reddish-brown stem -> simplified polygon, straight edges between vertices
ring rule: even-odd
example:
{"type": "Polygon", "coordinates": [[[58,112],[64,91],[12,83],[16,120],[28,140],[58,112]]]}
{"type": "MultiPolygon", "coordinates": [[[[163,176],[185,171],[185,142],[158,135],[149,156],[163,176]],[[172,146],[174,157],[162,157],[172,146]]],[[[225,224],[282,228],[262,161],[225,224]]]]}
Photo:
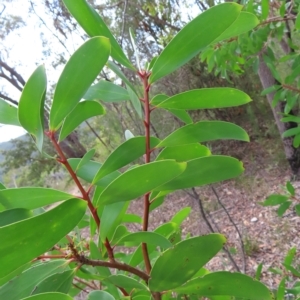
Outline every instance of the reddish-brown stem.
{"type": "MultiPolygon", "coordinates": [[[[151,148],[150,147],[150,114],[149,93],[150,86],[148,81],[149,75],[147,72],[144,71],[139,73],[143,83],[144,93],[144,98],[143,96],[144,104],[144,122],[145,132],[146,146],[144,158],[145,158],[145,163],[149,163],[150,161],[151,148]]],[[[149,214],[150,208],[149,193],[144,195],[144,204],[143,225],[142,230],[147,232],[148,228],[149,214]]],[[[144,261],[147,273],[150,274],[151,270],[151,265],[147,245],[146,243],[142,243],[142,249],[144,261]]]]}
{"type": "Polygon", "coordinates": [[[37,257],[36,260],[43,259],[51,259],[66,258],[66,255],[41,255],[37,257]]]}
{"type": "Polygon", "coordinates": [[[299,93],[300,93],[300,89],[298,89],[292,86],[284,84],[282,84],[282,87],[289,90],[299,93]]]}
{"type": "Polygon", "coordinates": [[[72,285],[80,290],[86,292],[84,293],[88,293],[88,291],[82,288],[76,284],[72,283],[74,284],[72,285]]]}

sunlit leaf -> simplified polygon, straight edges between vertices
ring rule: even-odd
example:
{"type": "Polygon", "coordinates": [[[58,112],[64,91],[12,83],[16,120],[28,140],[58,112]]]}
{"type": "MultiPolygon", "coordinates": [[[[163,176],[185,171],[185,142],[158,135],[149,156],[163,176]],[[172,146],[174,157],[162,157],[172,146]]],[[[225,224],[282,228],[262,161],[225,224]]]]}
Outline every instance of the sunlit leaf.
{"type": "Polygon", "coordinates": [[[74,299],[70,296],[66,294],[55,292],[49,292],[51,293],[47,293],[39,294],[24,298],[21,300],[72,300],[74,299]]]}
{"type": "Polygon", "coordinates": [[[42,151],[44,132],[44,104],[47,85],[47,81],[45,69],[43,65],[41,65],[35,70],[26,83],[22,92],[18,107],[18,115],[20,123],[22,127],[35,137],[37,148],[42,151]]]}
{"type": "Polygon", "coordinates": [[[1,266],[0,271],[0,278],[5,276],[19,267],[45,252],[48,250],[74,228],[83,216],[86,209],[86,204],[83,200],[75,199],[71,199],[46,212],[31,218],[6,226],[0,228],[1,243],[0,246],[0,262],[1,266]],[[19,254],[21,250],[22,255],[19,254]]]}
{"type": "Polygon", "coordinates": [[[171,222],[173,222],[176,223],[179,227],[183,221],[188,217],[191,211],[191,207],[186,207],[182,209],[175,214],[170,221],[171,222]]]}
{"type": "Polygon", "coordinates": [[[190,22],[175,36],[158,57],[155,62],[152,69],[152,73],[149,79],[150,83],[152,83],[176,70],[198,54],[200,50],[209,45],[221,35],[238,17],[242,8],[240,5],[233,3],[222,3],[224,4],[217,5],[207,10],[190,22]],[[211,25],[211,20],[218,20],[212,27],[211,25]]]}
{"type": "Polygon", "coordinates": [[[16,209],[11,209],[0,212],[0,227],[26,219],[27,219],[33,216],[32,211],[22,208],[14,208],[16,209]]]}
{"type": "Polygon", "coordinates": [[[94,155],[96,150],[94,149],[90,149],[81,159],[76,168],[76,171],[82,167],[84,165],[90,161],[94,155]]]}
{"type": "Polygon", "coordinates": [[[107,60],[110,54],[110,44],[108,39],[104,37],[94,37],[85,42],[71,57],[67,63],[59,79],[55,90],[52,107],[50,113],[50,130],[57,130],[60,126],[64,118],[72,111],[101,71],[107,60]]]}
{"type": "Polygon", "coordinates": [[[286,201],[281,204],[280,205],[277,211],[278,216],[280,217],[284,216],[283,215],[290,206],[292,203],[293,202],[288,200],[286,201]]]}
{"type": "Polygon", "coordinates": [[[209,235],[196,237],[182,241],[167,250],[160,255],[153,266],[152,270],[150,274],[149,287],[151,291],[162,291],[172,289],[180,286],[188,280],[211,259],[221,250],[226,241],[225,237],[219,234],[211,234],[209,235]],[[164,271],[168,269],[168,272],[164,271]]]}
{"type": "Polygon", "coordinates": [[[281,204],[285,202],[289,199],[289,197],[284,195],[278,194],[274,194],[269,196],[268,196],[265,201],[260,203],[263,206],[275,206],[279,204],[281,204]]]}
{"type": "Polygon", "coordinates": [[[5,99],[0,98],[0,124],[13,125],[17,126],[21,126],[21,125],[18,118],[18,109],[14,105],[10,104],[4,100],[5,99]]]}
{"type": "Polygon", "coordinates": [[[261,19],[263,20],[267,19],[267,18],[269,14],[269,9],[270,7],[269,0],[262,0],[261,3],[261,19]]]}
{"type": "Polygon", "coordinates": [[[130,69],[135,70],[135,69],[129,61],[118,43],[110,31],[105,23],[100,16],[94,9],[94,8],[89,5],[86,0],[75,0],[77,1],[69,0],[63,0],[65,5],[71,14],[90,37],[97,36],[104,36],[108,38],[112,47],[111,52],[111,56],[117,61],[123,65],[130,69]]]}
{"type": "Polygon", "coordinates": [[[103,106],[98,102],[94,101],[83,101],[79,103],[75,106],[75,107],[65,119],[62,126],[59,137],[59,141],[63,140],[84,121],[92,117],[105,114],[105,110],[103,106]]]}

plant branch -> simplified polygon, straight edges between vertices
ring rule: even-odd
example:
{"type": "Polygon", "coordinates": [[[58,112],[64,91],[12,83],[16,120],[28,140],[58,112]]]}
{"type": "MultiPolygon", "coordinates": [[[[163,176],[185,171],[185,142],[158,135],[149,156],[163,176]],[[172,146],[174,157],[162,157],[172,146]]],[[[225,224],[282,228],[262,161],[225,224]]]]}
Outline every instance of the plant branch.
{"type": "Polygon", "coordinates": [[[284,88],[288,90],[294,91],[295,92],[300,93],[300,89],[298,89],[292,86],[284,84],[282,84],[282,88],[284,88]]]}

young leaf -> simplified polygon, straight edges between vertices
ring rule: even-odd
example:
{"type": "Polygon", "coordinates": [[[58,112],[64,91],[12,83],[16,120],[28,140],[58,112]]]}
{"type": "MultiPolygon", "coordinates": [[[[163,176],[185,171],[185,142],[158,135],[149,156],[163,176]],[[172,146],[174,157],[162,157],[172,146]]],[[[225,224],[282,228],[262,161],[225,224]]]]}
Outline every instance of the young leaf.
{"type": "Polygon", "coordinates": [[[293,196],[295,196],[295,189],[289,180],[288,182],[287,180],[286,187],[289,193],[293,196]]]}
{"type": "Polygon", "coordinates": [[[276,300],[284,300],[285,298],[285,289],[286,291],[285,283],[286,279],[287,278],[283,277],[278,287],[276,295],[276,300]]]}
{"type": "Polygon", "coordinates": [[[186,25],[171,41],[158,57],[155,62],[152,69],[152,73],[149,79],[150,83],[152,83],[176,70],[198,54],[200,50],[209,45],[221,35],[238,17],[242,8],[240,5],[233,3],[222,3],[224,4],[217,5],[209,9],[202,13],[197,17],[186,25]],[[211,20],[218,20],[212,28],[211,24],[211,20]]]}
{"type": "Polygon", "coordinates": [[[29,209],[30,210],[42,207],[53,203],[70,199],[75,197],[71,195],[57,190],[45,188],[33,187],[24,187],[22,188],[18,188],[6,189],[0,190],[0,202],[6,209],[21,208],[29,209]]]}
{"type": "Polygon", "coordinates": [[[111,54],[112,58],[118,62],[131,70],[136,70],[129,61],[122,50],[120,46],[110,31],[105,23],[97,12],[88,4],[86,0],[75,0],[77,1],[69,0],[62,0],[67,8],[80,25],[90,37],[98,36],[102,36],[107,37],[110,41],[111,46],[112,44],[111,54]]]}
{"type": "Polygon", "coordinates": [[[155,188],[167,182],[181,174],[186,168],[186,163],[178,163],[174,161],[170,160],[162,161],[149,163],[129,170],[122,174],[109,185],[106,188],[100,196],[97,204],[111,204],[117,202],[132,200],[141,196],[149,192],[155,188]],[[166,169],[169,172],[165,172],[166,169]]]}
{"type": "Polygon", "coordinates": [[[296,247],[292,247],[288,252],[284,259],[284,264],[289,266],[291,265],[294,258],[297,250],[296,247]]]}
{"type": "Polygon", "coordinates": [[[171,97],[156,106],[168,109],[183,109],[187,110],[208,109],[220,108],[231,107],[242,105],[247,103],[251,101],[250,97],[242,91],[236,89],[230,88],[206,88],[200,89],[187,91],[176,95],[171,97]]]}
{"type": "MultiPolygon", "coordinates": [[[[103,164],[98,172],[93,179],[93,183],[95,183],[108,174],[123,167],[132,162],[140,157],[145,154],[145,148],[146,142],[145,137],[139,136],[141,137],[134,137],[126,141],[113,151],[103,164]]],[[[150,147],[153,148],[161,141],[154,137],[150,137],[150,147]]]]}
{"type": "Polygon", "coordinates": [[[171,222],[176,223],[179,227],[183,221],[187,218],[191,211],[191,207],[186,207],[182,209],[175,214],[170,221],[171,222]]]}
{"type": "Polygon", "coordinates": [[[21,126],[21,125],[18,118],[18,111],[17,107],[14,106],[5,101],[4,99],[0,98],[0,124],[13,125],[17,126],[21,126]]]}
{"type": "Polygon", "coordinates": [[[218,182],[236,177],[241,174],[244,170],[241,162],[234,158],[225,156],[208,156],[188,161],[185,171],[181,174],[163,185],[153,189],[156,191],[175,190],[182,189],[205,185],[218,182]]]}
{"type": "Polygon", "coordinates": [[[201,121],[194,124],[190,124],[182,127],[176,130],[168,136],[161,142],[156,147],[168,147],[194,143],[211,141],[221,139],[225,140],[230,139],[245,141],[249,141],[249,137],[245,130],[235,124],[221,121],[201,121]]]}
{"type": "Polygon", "coordinates": [[[264,264],[260,263],[257,268],[255,276],[255,279],[259,281],[260,280],[262,271],[263,265],[264,264]]]}
{"type": "Polygon", "coordinates": [[[71,199],[52,209],[35,217],[34,217],[6,226],[0,228],[0,235],[2,240],[0,246],[0,262],[1,266],[0,271],[0,278],[5,276],[19,267],[35,258],[39,255],[47,251],[56,243],[74,228],[83,216],[86,209],[86,204],[83,200],[75,199],[71,199]],[[20,255],[20,250],[22,251],[22,255],[20,255]],[[18,231],[18,235],[14,234],[18,231]],[[10,238],[14,235],[14,239],[10,238]],[[48,238],[42,238],[46,236],[48,238]]]}
{"type": "Polygon", "coordinates": [[[219,234],[210,234],[205,236],[199,236],[182,241],[165,251],[158,258],[154,264],[150,274],[149,287],[151,291],[163,291],[173,289],[180,286],[188,280],[220,251],[226,241],[225,237],[219,234]]]}
{"type": "Polygon", "coordinates": [[[284,216],[283,215],[290,206],[292,203],[292,201],[286,201],[282,203],[279,207],[277,211],[278,216],[280,217],[284,216]]]}
{"type": "Polygon", "coordinates": [[[96,150],[94,149],[89,150],[86,154],[85,152],[85,154],[81,159],[76,168],[75,173],[79,169],[84,165],[90,161],[94,155],[96,150]]]}
{"type": "Polygon", "coordinates": [[[65,264],[65,260],[52,260],[52,261],[40,263],[34,265],[30,268],[26,270],[21,274],[13,279],[5,285],[1,286],[0,291],[0,299],[6,299],[8,294],[10,300],[17,300],[21,299],[30,295],[36,285],[47,277],[59,272],[62,272],[70,268],[65,264]]]}
{"type": "Polygon", "coordinates": [[[300,215],[300,204],[296,204],[298,205],[295,205],[294,209],[295,208],[296,215],[297,214],[299,217],[300,215]]]}
{"type": "Polygon", "coordinates": [[[107,60],[110,54],[111,47],[108,39],[104,37],[94,37],[84,43],[71,57],[67,63],[59,79],[55,90],[52,107],[50,113],[50,130],[56,131],[60,126],[64,118],[72,111],[101,71],[107,60]]]}
{"type": "Polygon", "coordinates": [[[11,209],[0,212],[0,227],[8,225],[22,220],[27,219],[33,216],[32,211],[22,208],[14,208],[16,209],[11,209]]]}
{"type": "Polygon", "coordinates": [[[44,66],[42,65],[35,70],[26,83],[22,92],[18,107],[18,115],[20,123],[22,127],[35,137],[36,144],[39,151],[42,151],[43,140],[44,134],[44,104],[47,85],[47,80],[44,66]]]}
{"type": "Polygon", "coordinates": [[[292,128],[285,131],[282,135],[282,137],[286,138],[292,136],[296,135],[300,133],[300,126],[294,128],[292,128]]]}
{"type": "Polygon", "coordinates": [[[66,294],[55,292],[48,292],[50,293],[45,293],[31,296],[21,299],[22,300],[72,300],[74,299],[70,296],[66,294]]]}
{"type": "Polygon", "coordinates": [[[274,194],[269,196],[268,196],[266,200],[265,201],[260,203],[263,206],[275,206],[279,204],[281,204],[287,201],[290,198],[287,196],[278,194],[274,194]]]}
{"type": "Polygon", "coordinates": [[[100,100],[106,102],[119,102],[123,101],[130,100],[129,94],[128,94],[127,90],[106,80],[100,80],[99,82],[89,88],[83,97],[83,99],[92,100],[96,100],[94,99],[100,100]]]}
{"type": "Polygon", "coordinates": [[[221,271],[208,274],[203,277],[199,277],[191,280],[182,286],[175,289],[174,291],[178,293],[189,294],[195,294],[199,296],[231,296],[253,300],[272,300],[274,299],[272,294],[265,285],[244,274],[221,271]]]}
{"type": "Polygon", "coordinates": [[[267,19],[267,18],[269,14],[269,8],[270,8],[269,4],[269,0],[262,0],[261,3],[261,14],[262,12],[261,19],[263,20],[267,19]]]}
{"type": "Polygon", "coordinates": [[[68,114],[63,123],[60,133],[59,138],[59,142],[63,140],[76,128],[83,122],[88,119],[92,117],[105,114],[105,110],[103,106],[99,103],[95,101],[83,101],[79,103],[78,103],[72,111],[68,114]]]}

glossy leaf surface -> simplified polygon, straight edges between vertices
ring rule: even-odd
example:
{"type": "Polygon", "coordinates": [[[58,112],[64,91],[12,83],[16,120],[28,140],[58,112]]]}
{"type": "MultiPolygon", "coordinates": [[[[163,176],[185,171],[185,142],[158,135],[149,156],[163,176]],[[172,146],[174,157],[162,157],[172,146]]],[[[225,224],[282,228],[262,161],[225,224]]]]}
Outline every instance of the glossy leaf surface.
{"type": "Polygon", "coordinates": [[[78,164],[76,168],[76,172],[79,169],[91,160],[95,153],[95,149],[92,149],[90,150],[86,153],[85,154],[81,159],[78,164]]]}
{"type": "Polygon", "coordinates": [[[215,272],[206,275],[203,277],[199,277],[191,280],[185,284],[181,287],[175,289],[176,292],[181,293],[195,294],[199,296],[233,296],[245,299],[254,300],[270,300],[274,299],[271,292],[267,288],[266,286],[252,278],[243,274],[238,273],[222,272],[215,272]]]}
{"type": "Polygon", "coordinates": [[[75,107],[65,119],[62,126],[59,137],[59,141],[62,141],[83,122],[88,119],[92,117],[105,114],[105,110],[103,106],[99,103],[95,101],[83,101],[79,103],[75,106],[75,107]]]}
{"type": "Polygon", "coordinates": [[[183,111],[185,110],[171,109],[167,109],[168,111],[180,120],[187,124],[189,124],[193,123],[193,121],[191,117],[188,113],[189,112],[183,111]]]}
{"type": "MultiPolygon", "coordinates": [[[[134,137],[126,141],[113,151],[103,164],[93,180],[94,183],[108,174],[127,165],[140,157],[145,154],[146,148],[146,141],[145,137],[134,137]]],[[[159,139],[152,137],[150,139],[150,145],[153,149],[160,141],[159,139]]]]}
{"type": "Polygon", "coordinates": [[[35,70],[26,83],[22,92],[18,107],[18,115],[20,123],[22,127],[35,137],[37,148],[42,151],[43,140],[44,134],[44,103],[47,85],[47,81],[45,69],[43,65],[41,65],[35,70]]]}
{"type": "Polygon", "coordinates": [[[23,208],[17,208],[15,209],[11,209],[0,212],[0,227],[13,223],[32,217],[33,215],[31,211],[23,208]]]}
{"type": "Polygon", "coordinates": [[[89,88],[83,98],[89,100],[96,100],[94,99],[100,100],[106,102],[119,102],[123,101],[130,100],[129,94],[128,94],[127,90],[106,80],[100,80],[99,82],[89,88]]]}
{"type": "Polygon", "coordinates": [[[21,299],[24,300],[72,300],[74,299],[70,296],[66,294],[55,292],[49,292],[51,293],[46,293],[35,295],[21,299]]]}
{"type": "Polygon", "coordinates": [[[0,98],[0,124],[13,125],[17,126],[21,126],[21,125],[18,118],[18,111],[17,107],[14,106],[5,101],[4,99],[0,98]]]}
{"type": "Polygon", "coordinates": [[[52,107],[50,113],[50,130],[57,130],[60,126],[64,118],[72,111],[101,71],[107,60],[110,54],[110,44],[108,39],[104,37],[94,37],[84,43],[71,57],[67,63],[59,79],[55,90],[52,107]]]}
{"type": "Polygon", "coordinates": [[[242,105],[247,103],[251,101],[250,97],[245,93],[239,90],[231,88],[206,88],[200,89],[187,91],[173,96],[164,101],[156,106],[168,109],[180,109],[189,110],[206,109],[210,109],[232,107],[242,105]]]}
{"type": "Polygon", "coordinates": [[[28,210],[34,209],[57,202],[73,198],[74,196],[61,191],[52,189],[35,187],[26,187],[22,188],[18,188],[6,189],[0,190],[0,202],[6,209],[21,208],[30,209],[28,210]]]}
{"type": "Polygon", "coordinates": [[[221,35],[238,17],[242,8],[242,6],[232,3],[226,3],[217,5],[207,10],[191,21],[175,36],[158,57],[155,62],[152,69],[152,74],[149,79],[151,84],[152,83],[176,70],[187,62],[199,53],[201,49],[209,45],[221,35]],[[212,27],[211,25],[211,20],[218,20],[212,27]]]}
{"type": "Polygon", "coordinates": [[[158,191],[169,190],[175,190],[194,187],[219,182],[223,180],[230,179],[236,177],[241,174],[244,170],[242,163],[236,159],[231,157],[225,156],[209,156],[192,160],[187,162],[187,166],[184,172],[177,177],[163,185],[157,188],[153,189],[158,191]]]}
{"type": "Polygon", "coordinates": [[[76,20],[85,31],[90,37],[97,36],[104,36],[109,39],[112,46],[111,52],[111,56],[117,61],[121,64],[129,68],[129,69],[136,70],[129,61],[122,50],[120,46],[110,31],[105,23],[97,12],[88,4],[86,0],[75,0],[77,1],[69,0],[63,0],[64,4],[76,20]]]}
{"type": "Polygon", "coordinates": [[[133,168],[122,174],[109,185],[103,192],[100,196],[98,203],[105,204],[109,204],[113,203],[131,200],[137,198],[141,196],[164,183],[167,182],[176,177],[184,171],[186,167],[186,163],[178,163],[174,161],[170,160],[168,161],[164,161],[154,162],[144,165],[133,168]],[[166,169],[169,172],[165,172],[166,169]]]}
{"type": "Polygon", "coordinates": [[[97,290],[99,291],[93,291],[90,293],[89,294],[87,300],[100,300],[98,299],[105,300],[115,300],[115,299],[112,295],[105,291],[101,291],[97,290]]]}
{"type": "Polygon", "coordinates": [[[37,284],[49,276],[58,272],[62,272],[70,268],[65,264],[65,260],[52,260],[54,261],[45,262],[36,264],[22,273],[0,288],[0,299],[6,299],[7,295],[10,295],[9,300],[18,300],[28,296],[31,294],[37,284]]]}
{"type": "Polygon", "coordinates": [[[84,201],[77,199],[71,199],[52,209],[44,213],[34,217],[6,226],[0,228],[0,235],[2,239],[0,246],[0,261],[1,265],[0,274],[0,278],[5,276],[14,270],[33,259],[39,255],[47,251],[56,243],[74,228],[83,216],[86,209],[86,204],[84,201]],[[18,235],[14,234],[18,231],[18,235]],[[14,235],[14,239],[10,238],[14,235]],[[22,252],[20,256],[20,248],[22,252]]]}
{"type": "Polygon", "coordinates": [[[231,139],[245,141],[249,141],[249,137],[245,130],[238,126],[232,123],[220,121],[201,121],[194,124],[190,124],[182,127],[176,130],[164,139],[157,147],[166,146],[164,147],[176,146],[185,144],[189,144],[199,142],[204,142],[216,140],[224,140],[231,139]]]}
{"type": "Polygon", "coordinates": [[[195,159],[197,158],[211,155],[211,154],[210,150],[206,147],[198,143],[194,143],[192,144],[188,144],[171,147],[167,147],[162,150],[157,157],[156,160],[173,159],[180,162],[195,159]]]}
{"type": "Polygon", "coordinates": [[[151,291],[162,291],[175,288],[181,285],[191,278],[211,259],[221,250],[226,241],[225,237],[219,234],[211,234],[209,235],[196,237],[182,241],[165,251],[159,256],[154,265],[150,274],[149,287],[151,291]]]}

